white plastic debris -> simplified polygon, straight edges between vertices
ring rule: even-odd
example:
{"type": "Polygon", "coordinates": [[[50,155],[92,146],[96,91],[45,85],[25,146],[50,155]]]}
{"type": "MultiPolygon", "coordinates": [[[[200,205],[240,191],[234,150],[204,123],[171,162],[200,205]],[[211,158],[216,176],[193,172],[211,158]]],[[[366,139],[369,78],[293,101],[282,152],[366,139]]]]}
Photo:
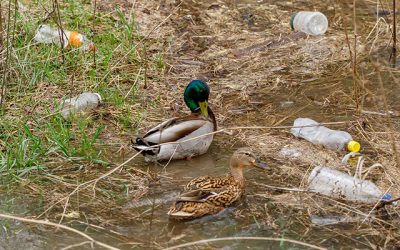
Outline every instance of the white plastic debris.
{"type": "Polygon", "coordinates": [[[295,148],[291,148],[285,147],[283,148],[279,151],[279,153],[280,155],[285,157],[294,158],[300,157],[302,154],[299,149],[295,148]]]}
{"type": "Polygon", "coordinates": [[[381,200],[390,200],[392,196],[381,191],[375,184],[370,181],[361,179],[354,176],[354,177],[340,171],[332,169],[327,167],[317,166],[312,171],[308,179],[308,190],[312,192],[318,193],[335,198],[343,199],[351,201],[356,201],[368,203],[375,203],[381,200]]]}
{"type": "Polygon", "coordinates": [[[34,40],[39,43],[52,44],[50,43],[57,44],[59,47],[62,43],[63,48],[74,47],[80,48],[80,50],[85,51],[90,51],[95,50],[95,46],[93,42],[92,42],[84,35],[80,33],[74,31],[62,30],[57,28],[53,28],[48,25],[42,24],[38,28],[34,37],[34,40]]]}
{"type": "Polygon", "coordinates": [[[297,118],[294,122],[291,132],[294,136],[305,139],[315,144],[324,146],[331,149],[338,150],[342,150],[346,149],[352,152],[358,152],[361,146],[358,142],[353,140],[352,136],[348,132],[337,130],[333,130],[328,128],[321,125],[317,122],[309,118],[297,118]]]}
{"type": "Polygon", "coordinates": [[[90,110],[95,108],[99,106],[100,105],[102,100],[100,94],[96,93],[88,92],[84,92],[78,96],[64,100],[62,104],[62,108],[60,112],[64,119],[66,119],[72,115],[78,113],[90,110]]]}
{"type": "Polygon", "coordinates": [[[325,15],[320,12],[304,11],[300,11],[292,16],[290,22],[291,27],[292,29],[297,31],[301,31],[307,34],[316,36],[317,35],[321,35],[325,33],[328,27],[328,20],[325,15]]]}

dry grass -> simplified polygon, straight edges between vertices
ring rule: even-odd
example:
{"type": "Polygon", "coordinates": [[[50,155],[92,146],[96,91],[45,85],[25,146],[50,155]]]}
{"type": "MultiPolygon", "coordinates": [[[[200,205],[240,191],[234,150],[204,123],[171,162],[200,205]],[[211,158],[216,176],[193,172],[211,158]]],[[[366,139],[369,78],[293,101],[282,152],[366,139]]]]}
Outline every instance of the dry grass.
{"type": "MultiPolygon", "coordinates": [[[[375,3],[363,1],[357,5],[360,11],[357,21],[357,47],[354,51],[351,1],[334,1],[320,2],[317,7],[329,16],[330,24],[327,34],[320,37],[309,37],[291,33],[288,21],[292,13],[301,9],[314,9],[313,5],[300,1],[289,2],[267,1],[263,3],[240,4],[221,0],[208,3],[197,1],[134,1],[134,6],[129,1],[119,0],[120,12],[115,9],[115,4],[97,0],[97,17],[92,30],[75,22],[72,13],[65,22],[92,34],[100,49],[96,53],[96,68],[90,55],[79,56],[77,65],[73,52],[66,52],[66,64],[62,65],[58,50],[54,47],[42,55],[43,46],[33,46],[20,54],[14,51],[12,76],[22,79],[9,84],[9,98],[5,107],[7,122],[17,124],[7,131],[11,134],[20,132],[18,120],[21,116],[39,139],[49,136],[41,127],[58,120],[51,120],[57,101],[68,95],[74,95],[84,90],[100,91],[106,98],[104,105],[89,115],[82,134],[77,133],[70,146],[74,148],[85,135],[93,136],[101,123],[104,128],[89,152],[68,157],[57,151],[46,155],[46,160],[42,162],[47,168],[42,171],[35,169],[18,178],[20,188],[35,197],[39,194],[44,197],[46,208],[52,208],[46,216],[57,219],[83,211],[88,220],[109,223],[117,223],[122,220],[137,220],[141,214],[119,208],[128,200],[137,200],[145,196],[158,181],[158,174],[149,172],[140,160],[135,159],[125,167],[103,179],[95,186],[96,196],[91,188],[74,191],[80,184],[97,179],[132,155],[127,143],[137,133],[169,117],[187,112],[181,93],[186,84],[193,78],[206,79],[212,90],[210,101],[220,127],[243,126],[268,126],[288,124],[298,116],[315,116],[323,121],[336,120],[353,120],[345,126],[337,127],[348,131],[363,142],[368,165],[379,161],[385,170],[377,169],[369,175],[380,187],[396,196],[400,194],[399,178],[400,174],[392,145],[399,145],[398,119],[365,114],[361,110],[385,112],[382,95],[379,91],[376,83],[378,71],[385,75],[384,80],[398,84],[396,71],[381,63],[376,68],[372,62],[379,61],[385,56],[391,32],[388,17],[376,18],[366,10],[375,9],[375,3]],[[24,66],[34,63],[21,59],[37,53],[31,60],[46,63],[56,60],[55,67],[63,73],[51,79],[44,77],[33,85],[23,86],[36,71],[24,66]],[[357,54],[357,74],[352,77],[351,55],[357,54]],[[294,101],[294,106],[284,109],[279,106],[279,101],[294,101]],[[135,27],[131,38],[123,20],[135,27]],[[361,87],[356,96],[352,95],[355,86],[361,87]],[[116,214],[115,221],[109,220],[110,214],[116,214]],[[394,124],[388,131],[388,121],[394,124]],[[393,141],[389,135],[394,132],[393,141]]],[[[339,163],[343,153],[329,151],[294,138],[286,131],[237,130],[230,136],[224,136],[226,147],[242,142],[254,148],[278,167],[272,178],[276,186],[302,188],[306,185],[306,176],[314,165],[326,165],[350,173],[354,173],[354,166],[339,163]],[[302,156],[297,158],[285,158],[278,153],[283,147],[300,149],[302,156]]],[[[308,216],[312,214],[357,216],[368,214],[371,208],[352,204],[346,204],[308,194],[288,193],[266,189],[264,193],[257,194],[252,209],[260,211],[260,205],[271,199],[275,212],[268,211],[259,216],[273,228],[279,228],[274,219],[275,214],[286,213],[295,218],[297,213],[308,216]]],[[[394,220],[382,221],[375,218],[370,223],[352,225],[352,229],[362,228],[363,234],[377,236],[368,247],[391,247],[400,241],[394,229],[398,226],[394,220]]],[[[22,13],[22,23],[36,23],[45,11],[37,6],[22,13]]],[[[310,240],[314,229],[303,216],[292,220],[308,230],[302,239],[310,240]]],[[[28,41],[36,25],[24,27],[20,40],[28,41]]],[[[69,125],[71,131],[80,131],[79,119],[69,125]]],[[[83,5],[85,11],[74,15],[86,17],[91,5],[83,5]]],[[[0,149],[5,150],[9,141],[0,139],[0,149]]],[[[330,228],[334,236],[340,234],[340,228],[330,228]]],[[[68,4],[60,5],[61,11],[72,7],[68,4]]],[[[390,207],[389,214],[395,216],[398,211],[390,207]]],[[[352,235],[350,230],[342,234],[351,239],[352,235]]]]}

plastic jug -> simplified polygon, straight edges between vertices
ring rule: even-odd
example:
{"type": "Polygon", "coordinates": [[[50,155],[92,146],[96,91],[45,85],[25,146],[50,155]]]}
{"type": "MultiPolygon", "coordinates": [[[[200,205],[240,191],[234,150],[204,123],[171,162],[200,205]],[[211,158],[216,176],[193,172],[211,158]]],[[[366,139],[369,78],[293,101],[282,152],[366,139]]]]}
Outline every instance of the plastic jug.
{"type": "Polygon", "coordinates": [[[97,93],[88,92],[84,92],[78,96],[64,100],[62,104],[62,108],[60,112],[64,119],[66,119],[73,114],[89,110],[95,108],[99,106],[101,102],[101,96],[97,93]]]}
{"type": "Polygon", "coordinates": [[[301,31],[310,35],[321,35],[325,33],[328,27],[328,21],[325,15],[320,12],[301,11],[291,16],[290,24],[292,29],[292,30],[301,31]]]}
{"type": "Polygon", "coordinates": [[[327,128],[321,125],[317,122],[311,119],[307,118],[297,118],[294,122],[291,132],[294,136],[305,139],[313,143],[318,145],[322,145],[328,148],[336,150],[341,150],[346,149],[352,152],[358,152],[360,149],[360,144],[352,139],[352,136],[348,133],[344,131],[334,130],[327,128]]]}
{"type": "Polygon", "coordinates": [[[375,203],[381,200],[389,200],[393,197],[389,194],[385,194],[373,183],[367,180],[363,180],[356,177],[350,176],[345,173],[329,168],[320,166],[316,166],[312,171],[308,179],[308,190],[312,192],[323,194],[334,198],[338,198],[352,201],[356,201],[368,203],[375,203]]]}
{"type": "Polygon", "coordinates": [[[57,28],[53,28],[48,25],[42,24],[38,28],[34,37],[34,40],[39,43],[43,43],[48,44],[52,43],[55,44],[60,45],[61,43],[60,35],[63,34],[63,48],[67,48],[73,46],[81,49],[82,51],[95,50],[94,42],[92,42],[84,35],[74,31],[68,31],[66,30],[62,31],[57,28]]]}

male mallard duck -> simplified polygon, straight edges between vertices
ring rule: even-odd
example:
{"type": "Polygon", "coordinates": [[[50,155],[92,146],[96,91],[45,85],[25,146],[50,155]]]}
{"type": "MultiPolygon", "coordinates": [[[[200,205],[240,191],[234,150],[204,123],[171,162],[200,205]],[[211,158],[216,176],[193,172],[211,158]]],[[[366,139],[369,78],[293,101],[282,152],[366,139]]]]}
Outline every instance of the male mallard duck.
{"type": "Polygon", "coordinates": [[[179,118],[175,117],[164,122],[151,129],[143,136],[138,138],[132,144],[133,148],[138,151],[142,151],[142,153],[145,157],[146,161],[158,161],[174,159],[182,159],[203,154],[207,151],[213,139],[213,135],[200,136],[217,130],[217,126],[214,114],[208,105],[208,100],[210,92],[209,86],[201,80],[192,80],[184,90],[184,101],[191,111],[191,115],[179,118]],[[188,140],[195,137],[200,137],[192,140],[188,140]],[[178,142],[170,144],[163,143],[178,142]]]}
{"type": "Polygon", "coordinates": [[[258,160],[254,154],[249,149],[243,148],[234,152],[230,161],[230,174],[223,177],[214,177],[204,176],[193,179],[186,185],[184,193],[174,202],[169,211],[168,214],[172,219],[183,220],[192,219],[217,213],[223,210],[241,197],[244,192],[245,186],[245,180],[243,174],[243,170],[245,167],[254,166],[267,169],[266,165],[258,160]]]}

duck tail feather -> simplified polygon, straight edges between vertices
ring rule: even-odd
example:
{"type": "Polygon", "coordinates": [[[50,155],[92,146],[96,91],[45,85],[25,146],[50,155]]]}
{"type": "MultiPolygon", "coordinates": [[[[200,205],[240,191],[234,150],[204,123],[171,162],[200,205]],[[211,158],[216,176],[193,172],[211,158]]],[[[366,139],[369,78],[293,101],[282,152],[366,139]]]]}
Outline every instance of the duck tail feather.
{"type": "Polygon", "coordinates": [[[131,146],[137,151],[142,151],[142,153],[146,155],[146,154],[151,155],[155,155],[158,153],[159,149],[159,147],[150,147],[153,145],[149,145],[146,141],[139,137],[134,140],[136,141],[131,140],[131,146]]]}

